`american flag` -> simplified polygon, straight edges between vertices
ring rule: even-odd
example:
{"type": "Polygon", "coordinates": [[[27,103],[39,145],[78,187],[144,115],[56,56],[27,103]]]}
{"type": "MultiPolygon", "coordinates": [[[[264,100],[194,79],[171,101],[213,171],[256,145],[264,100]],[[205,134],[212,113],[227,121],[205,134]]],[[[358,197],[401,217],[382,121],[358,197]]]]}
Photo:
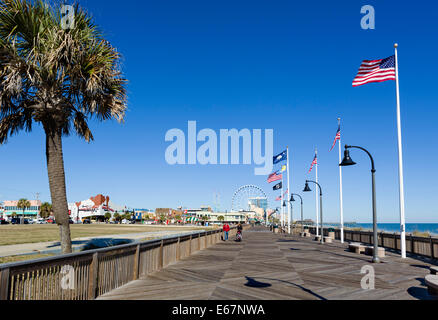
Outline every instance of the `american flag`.
{"type": "Polygon", "coordinates": [[[380,82],[388,80],[395,80],[395,56],[393,55],[387,58],[376,60],[364,60],[361,65],[357,74],[353,81],[353,87],[363,85],[372,82],[380,82]]]}
{"type": "Polygon", "coordinates": [[[276,174],[279,172],[278,171],[271,173],[268,177],[267,182],[270,183],[275,181],[283,179],[282,178],[282,174],[276,174]]]}
{"type": "Polygon", "coordinates": [[[338,127],[334,141],[332,146],[330,150],[331,151],[335,145],[337,140],[340,140],[340,125],[338,125],[338,127]]]}
{"type": "Polygon", "coordinates": [[[313,165],[317,164],[317,155],[315,154],[314,158],[311,164],[311,166],[309,170],[309,174],[310,173],[313,167],[313,165]]]}
{"type": "Polygon", "coordinates": [[[282,199],[284,196],[285,195],[288,193],[288,188],[284,193],[282,197],[281,195],[276,198],[275,200],[277,201],[282,200],[282,199]]]}

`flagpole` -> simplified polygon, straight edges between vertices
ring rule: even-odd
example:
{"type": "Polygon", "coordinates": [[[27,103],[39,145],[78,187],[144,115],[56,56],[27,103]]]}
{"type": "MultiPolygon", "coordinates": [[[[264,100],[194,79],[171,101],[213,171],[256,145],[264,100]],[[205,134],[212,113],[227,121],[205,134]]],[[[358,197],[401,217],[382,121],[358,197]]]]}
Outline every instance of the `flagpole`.
{"type": "Polygon", "coordinates": [[[280,199],[281,215],[281,219],[280,217],[281,223],[282,229],[284,226],[284,222],[283,211],[284,213],[283,202],[283,173],[282,174],[282,180],[280,199]]]}
{"type": "Polygon", "coordinates": [[[405,218],[404,195],[403,170],[402,146],[401,129],[400,105],[399,88],[398,60],[398,54],[397,50],[398,44],[396,43],[394,44],[395,52],[395,61],[396,83],[396,87],[397,109],[397,123],[398,145],[398,151],[399,173],[399,199],[400,221],[400,225],[401,253],[401,257],[406,259],[406,251],[405,228],[405,218]]]}
{"type": "MultiPolygon", "coordinates": [[[[288,196],[290,191],[290,187],[289,164],[289,156],[288,145],[287,147],[287,185],[287,195],[286,200],[289,201],[289,196],[288,196]]],[[[289,205],[287,206],[288,210],[288,232],[290,235],[291,231],[291,210],[290,203],[288,203],[289,205]]]]}
{"type": "MultiPolygon", "coordinates": [[[[319,219],[318,200],[318,190],[319,189],[315,188],[315,199],[316,217],[316,234],[318,237],[319,233],[318,229],[319,223],[319,219]]],[[[317,152],[317,148],[315,148],[315,155],[317,162],[316,160],[315,169],[315,173],[316,183],[318,183],[318,167],[317,152]]]]}
{"type": "MultiPolygon", "coordinates": [[[[339,177],[340,185],[339,183],[340,189],[340,235],[341,243],[344,243],[344,230],[343,211],[343,197],[342,178],[342,166],[338,166],[339,168],[339,177]]],[[[342,161],[341,156],[341,133],[339,136],[339,165],[342,161]]],[[[340,118],[338,118],[338,125],[340,129],[340,118]]]]}

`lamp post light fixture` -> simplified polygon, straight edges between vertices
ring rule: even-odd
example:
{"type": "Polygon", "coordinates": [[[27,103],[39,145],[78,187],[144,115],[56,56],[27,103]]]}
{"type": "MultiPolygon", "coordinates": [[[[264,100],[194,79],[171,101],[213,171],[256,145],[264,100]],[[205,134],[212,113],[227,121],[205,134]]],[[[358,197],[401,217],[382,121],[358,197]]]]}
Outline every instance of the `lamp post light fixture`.
{"type": "Polygon", "coordinates": [[[377,223],[376,203],[375,182],[375,169],[373,157],[371,155],[367,150],[359,146],[355,146],[345,145],[344,156],[343,161],[338,165],[343,166],[349,166],[357,164],[351,159],[348,148],[355,148],[360,149],[367,153],[371,161],[372,185],[372,199],[373,221],[373,239],[374,245],[373,256],[372,263],[378,263],[381,261],[378,257],[378,246],[377,223]]]}
{"type": "MultiPolygon", "coordinates": [[[[293,224],[293,209],[291,201],[292,200],[284,200],[283,205],[284,206],[286,206],[285,202],[288,202],[290,206],[290,216],[288,216],[288,232],[290,235],[291,231],[291,221],[293,224]]],[[[292,194],[291,196],[291,199],[293,198],[292,194]]]]}
{"type": "MultiPolygon", "coordinates": [[[[288,231],[289,235],[291,233],[290,226],[290,216],[288,216],[288,231]]],[[[283,207],[286,207],[286,202],[290,202],[287,200],[283,200],[283,207]]],[[[286,212],[286,209],[283,210],[286,212]]]]}
{"type": "MultiPolygon", "coordinates": [[[[275,215],[276,217],[280,212],[280,207],[276,207],[276,208],[273,214],[272,215],[276,214],[275,215]]],[[[274,218],[274,215],[273,217],[273,223],[275,223],[275,220],[274,219],[278,219],[279,218],[274,218]]]]}
{"type": "MultiPolygon", "coordinates": [[[[303,192],[308,192],[312,191],[309,186],[308,183],[311,182],[315,184],[319,187],[320,195],[320,230],[321,242],[319,243],[323,244],[324,243],[323,238],[324,240],[323,225],[323,219],[322,200],[322,189],[319,183],[311,180],[306,180],[305,186],[303,190],[303,192]]],[[[317,225],[316,227],[318,227],[317,225]]]]}
{"type": "Polygon", "coordinates": [[[291,202],[295,201],[294,197],[293,196],[295,195],[299,197],[300,198],[301,206],[301,230],[303,233],[303,227],[304,229],[303,223],[304,219],[303,221],[303,201],[302,197],[298,194],[293,193],[292,192],[291,197],[289,201],[291,202]]]}

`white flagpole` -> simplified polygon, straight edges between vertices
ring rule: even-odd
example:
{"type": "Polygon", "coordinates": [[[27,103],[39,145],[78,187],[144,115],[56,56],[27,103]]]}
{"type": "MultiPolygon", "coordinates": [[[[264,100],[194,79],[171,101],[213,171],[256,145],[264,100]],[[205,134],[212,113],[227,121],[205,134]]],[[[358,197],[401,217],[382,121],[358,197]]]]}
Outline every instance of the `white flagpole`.
{"type": "Polygon", "coordinates": [[[396,84],[397,110],[397,122],[398,144],[398,151],[399,173],[399,201],[400,219],[400,223],[401,255],[402,258],[406,258],[406,251],[405,228],[405,219],[404,194],[403,171],[402,146],[401,129],[400,108],[399,85],[398,62],[398,58],[397,51],[398,43],[394,44],[395,52],[395,62],[396,84]]]}
{"type": "MultiPolygon", "coordinates": [[[[287,186],[287,193],[286,200],[290,201],[289,200],[290,187],[289,164],[289,156],[288,145],[287,147],[287,186]]],[[[288,232],[290,235],[291,231],[291,206],[289,202],[288,203],[287,207],[288,209],[288,232]]]]}
{"type": "MultiPolygon", "coordinates": [[[[319,222],[319,218],[318,199],[318,188],[319,187],[315,186],[315,199],[316,217],[316,234],[318,237],[319,233],[319,228],[318,230],[319,222]]],[[[315,173],[316,181],[318,184],[318,159],[317,162],[315,165],[315,173]]],[[[315,155],[317,159],[317,148],[315,148],[315,155]]]]}
{"type": "MultiPolygon", "coordinates": [[[[343,211],[343,198],[342,179],[342,166],[339,166],[339,177],[340,185],[339,183],[340,189],[340,233],[341,243],[344,243],[344,230],[343,211]]],[[[341,136],[340,134],[339,143],[339,165],[342,161],[341,156],[341,136]]],[[[338,118],[338,125],[340,128],[340,118],[338,118]]]]}
{"type": "Polygon", "coordinates": [[[281,214],[281,226],[284,227],[284,216],[283,199],[284,201],[283,196],[283,172],[281,172],[282,176],[282,184],[280,198],[281,214]]]}

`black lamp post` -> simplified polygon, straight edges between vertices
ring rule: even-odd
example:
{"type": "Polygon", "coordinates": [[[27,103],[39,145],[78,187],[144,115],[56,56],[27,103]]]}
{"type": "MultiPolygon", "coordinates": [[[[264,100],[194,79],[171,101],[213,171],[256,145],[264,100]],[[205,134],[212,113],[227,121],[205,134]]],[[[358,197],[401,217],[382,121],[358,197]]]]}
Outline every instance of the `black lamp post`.
{"type": "MultiPolygon", "coordinates": [[[[288,218],[289,223],[288,224],[288,232],[290,235],[291,231],[291,221],[293,224],[293,211],[292,202],[290,202],[295,200],[284,200],[283,205],[285,208],[286,206],[285,202],[288,202],[290,206],[291,210],[290,212],[290,216],[288,218]]],[[[293,199],[293,197],[291,194],[291,199],[293,199]]],[[[293,225],[292,228],[293,230],[293,225]]]]}
{"type": "Polygon", "coordinates": [[[370,153],[365,149],[361,147],[357,146],[353,146],[345,145],[344,157],[342,161],[339,165],[342,166],[348,166],[357,164],[350,158],[349,152],[348,148],[355,148],[360,149],[367,153],[371,161],[372,185],[372,198],[373,220],[373,240],[374,244],[373,257],[372,262],[376,263],[380,262],[378,255],[378,247],[377,224],[376,204],[375,183],[375,171],[374,161],[370,153]]]}
{"type": "MultiPolygon", "coordinates": [[[[284,208],[283,210],[286,216],[286,210],[287,212],[286,207],[286,202],[290,202],[286,200],[283,200],[283,208],[284,208]]],[[[288,225],[289,225],[288,233],[290,233],[290,221],[288,225]]],[[[288,219],[289,222],[290,217],[286,218],[288,219]]]]}
{"type": "Polygon", "coordinates": [[[299,197],[301,202],[301,228],[303,233],[303,201],[302,197],[298,194],[292,193],[291,195],[290,202],[296,201],[295,200],[293,196],[295,195],[299,197]]]}
{"type": "Polygon", "coordinates": [[[306,180],[305,186],[303,190],[303,192],[307,192],[311,191],[310,186],[309,188],[308,182],[310,182],[314,183],[319,187],[320,195],[320,224],[321,224],[320,228],[321,244],[323,244],[324,243],[323,238],[324,240],[323,225],[323,219],[322,200],[322,189],[319,183],[316,182],[311,180],[306,180]]]}

